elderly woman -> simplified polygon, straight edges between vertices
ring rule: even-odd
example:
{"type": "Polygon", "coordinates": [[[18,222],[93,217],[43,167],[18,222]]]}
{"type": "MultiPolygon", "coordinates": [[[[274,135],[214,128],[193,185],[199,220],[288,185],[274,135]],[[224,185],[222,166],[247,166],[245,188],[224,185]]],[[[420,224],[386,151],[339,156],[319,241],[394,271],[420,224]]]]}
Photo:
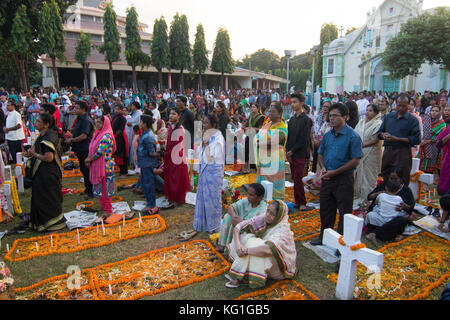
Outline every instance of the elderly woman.
{"type": "Polygon", "coordinates": [[[364,202],[367,196],[371,191],[377,185],[378,175],[381,169],[382,146],[380,141],[377,137],[377,133],[382,123],[381,116],[377,105],[371,104],[366,107],[365,119],[360,120],[355,130],[361,137],[363,144],[363,156],[356,170],[354,190],[354,200],[355,204],[359,205],[364,202]]]}
{"type": "Polygon", "coordinates": [[[225,283],[227,288],[237,288],[248,278],[248,282],[251,288],[257,288],[265,286],[267,278],[278,280],[286,279],[292,279],[296,271],[296,258],[297,256],[294,239],[294,235],[290,228],[288,217],[288,209],[285,203],[280,200],[274,200],[268,207],[266,214],[258,216],[240,223],[234,228],[233,241],[228,246],[230,257],[233,261],[229,274],[226,276],[230,282],[225,283]]]}
{"type": "Polygon", "coordinates": [[[273,199],[284,199],[285,189],[285,147],[287,139],[287,129],[286,125],[282,119],[282,115],[283,111],[280,102],[273,102],[269,110],[269,116],[270,120],[261,128],[256,136],[255,143],[257,144],[256,161],[258,178],[257,176],[257,184],[266,181],[273,183],[273,199]]]}
{"type": "Polygon", "coordinates": [[[228,207],[228,213],[223,217],[217,249],[220,252],[224,252],[225,246],[232,242],[233,235],[233,228],[238,224],[245,220],[248,220],[256,216],[263,215],[267,209],[267,202],[263,199],[265,192],[264,188],[261,184],[256,183],[248,185],[248,198],[245,198],[235,203],[228,207]]]}
{"type": "Polygon", "coordinates": [[[63,200],[62,189],[62,168],[60,156],[57,151],[58,149],[59,140],[57,132],[51,129],[54,125],[54,121],[51,114],[41,113],[35,123],[36,128],[40,134],[33,147],[24,153],[25,157],[30,158],[32,171],[31,219],[30,224],[31,228],[40,232],[47,231],[54,231],[66,228],[65,219],[62,212],[62,204],[63,200]]]}
{"type": "Polygon", "coordinates": [[[439,106],[433,106],[431,109],[430,115],[425,114],[424,116],[423,135],[424,133],[423,139],[420,150],[421,170],[428,173],[434,173],[440,168],[439,161],[439,150],[436,145],[438,137],[442,131],[446,129],[446,125],[444,121],[441,116],[441,111],[439,106]]]}

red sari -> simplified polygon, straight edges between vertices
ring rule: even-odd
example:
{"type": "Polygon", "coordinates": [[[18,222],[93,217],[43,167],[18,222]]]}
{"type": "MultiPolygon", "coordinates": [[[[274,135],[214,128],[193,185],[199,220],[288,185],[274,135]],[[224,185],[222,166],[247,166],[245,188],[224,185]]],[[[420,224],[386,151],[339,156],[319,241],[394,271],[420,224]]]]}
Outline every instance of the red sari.
{"type": "Polygon", "coordinates": [[[168,132],[168,136],[166,144],[166,149],[164,159],[164,194],[167,199],[181,205],[185,203],[186,194],[190,189],[190,182],[186,158],[184,136],[184,128],[180,125],[175,131],[172,124],[168,132]]]}

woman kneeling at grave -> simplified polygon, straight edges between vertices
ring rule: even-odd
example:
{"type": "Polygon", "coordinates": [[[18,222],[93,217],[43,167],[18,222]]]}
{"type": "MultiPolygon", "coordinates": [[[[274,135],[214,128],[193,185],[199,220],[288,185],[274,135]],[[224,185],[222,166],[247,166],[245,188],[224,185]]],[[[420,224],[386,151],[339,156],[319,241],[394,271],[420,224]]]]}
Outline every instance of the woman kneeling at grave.
{"type": "Polygon", "coordinates": [[[225,248],[233,239],[233,230],[236,225],[246,220],[248,220],[256,216],[264,215],[267,209],[267,202],[263,199],[265,192],[264,188],[261,184],[255,183],[248,186],[248,198],[245,198],[233,204],[228,207],[228,213],[223,217],[221,226],[217,249],[219,252],[223,252],[225,248]]]}
{"type": "Polygon", "coordinates": [[[226,276],[229,281],[225,284],[227,288],[236,288],[247,281],[251,288],[257,288],[265,286],[267,278],[278,280],[287,279],[292,279],[296,271],[296,258],[297,256],[294,239],[294,235],[290,228],[288,217],[288,209],[285,203],[280,200],[275,200],[269,205],[265,215],[258,216],[240,223],[234,228],[233,241],[228,246],[230,257],[233,261],[230,271],[226,276]]]}

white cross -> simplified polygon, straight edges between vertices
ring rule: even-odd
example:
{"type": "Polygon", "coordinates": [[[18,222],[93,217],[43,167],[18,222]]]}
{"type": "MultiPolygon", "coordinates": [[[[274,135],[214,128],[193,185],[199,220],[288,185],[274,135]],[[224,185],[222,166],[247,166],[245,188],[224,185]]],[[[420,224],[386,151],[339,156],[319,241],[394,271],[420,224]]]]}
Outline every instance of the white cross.
{"type": "Polygon", "coordinates": [[[268,181],[262,181],[261,183],[263,186],[265,190],[265,194],[264,199],[265,200],[268,202],[272,201],[273,199],[273,183],[268,181]]]}
{"type": "MultiPolygon", "coordinates": [[[[22,169],[22,167],[20,166],[16,166],[15,169],[15,175],[18,181],[17,189],[19,194],[23,194],[24,192],[24,179],[22,169]]],[[[17,153],[16,155],[17,163],[19,165],[24,165],[22,153],[17,153]]]]}
{"type": "MultiPolygon", "coordinates": [[[[422,174],[417,182],[410,182],[409,186],[413,193],[414,197],[416,201],[420,198],[419,192],[419,183],[421,182],[430,185],[434,183],[434,176],[431,174],[422,174]]],[[[412,159],[413,163],[412,164],[411,175],[413,175],[417,172],[421,170],[419,170],[420,164],[420,159],[412,159]]]]}
{"type": "Polygon", "coordinates": [[[323,244],[339,250],[341,254],[341,259],[337,286],[336,291],[336,298],[343,300],[351,300],[353,296],[356,277],[357,265],[358,261],[374,272],[381,272],[383,265],[384,255],[376,251],[370,249],[364,248],[358,250],[352,251],[350,247],[361,243],[360,239],[361,237],[364,220],[351,214],[344,215],[344,235],[343,240],[346,245],[342,246],[339,241],[341,235],[336,232],[332,229],[327,229],[324,231],[323,244]]]}

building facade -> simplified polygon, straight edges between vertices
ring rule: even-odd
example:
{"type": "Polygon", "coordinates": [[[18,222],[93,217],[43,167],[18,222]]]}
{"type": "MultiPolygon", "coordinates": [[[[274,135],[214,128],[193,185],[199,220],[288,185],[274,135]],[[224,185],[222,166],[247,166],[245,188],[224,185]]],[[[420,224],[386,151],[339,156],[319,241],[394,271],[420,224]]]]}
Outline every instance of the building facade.
{"type": "Polygon", "coordinates": [[[438,91],[442,88],[448,89],[450,82],[450,72],[435,64],[423,64],[417,76],[409,76],[402,79],[391,79],[389,72],[384,69],[382,55],[389,40],[400,32],[401,25],[411,18],[423,13],[423,1],[411,0],[384,0],[380,6],[367,13],[367,20],[364,26],[345,36],[339,38],[324,46],[323,61],[323,74],[322,88],[323,92],[338,93],[368,90],[372,91],[393,92],[414,91],[421,92],[427,90],[438,91]]]}
{"type": "MultiPolygon", "coordinates": [[[[75,49],[79,40],[81,31],[90,34],[93,48],[87,60],[89,64],[89,86],[91,90],[95,87],[109,87],[109,67],[102,54],[98,52],[97,47],[103,44],[103,37],[104,31],[103,20],[104,10],[107,3],[112,3],[112,0],[79,0],[76,5],[72,6],[67,12],[64,26],[66,47],[65,55],[67,62],[57,62],[60,81],[60,86],[72,86],[83,87],[83,79],[82,66],[75,61],[75,49]]],[[[234,73],[225,77],[225,89],[242,88],[272,89],[279,88],[286,83],[285,79],[271,75],[240,68],[236,68],[234,73]]],[[[127,63],[125,57],[125,43],[126,39],[125,26],[126,18],[118,15],[117,20],[121,49],[120,61],[113,63],[113,68],[115,87],[132,88],[132,77],[131,68],[127,63]]],[[[158,74],[156,68],[149,66],[142,69],[138,67],[138,87],[143,90],[158,86],[158,74]]],[[[42,56],[43,70],[43,87],[54,87],[54,83],[51,60],[46,56],[42,56]]],[[[179,83],[179,71],[163,69],[163,88],[176,88],[179,83]]],[[[202,77],[204,88],[217,88],[221,82],[221,75],[208,69],[202,77]]],[[[143,51],[150,56],[150,50],[152,34],[147,31],[148,25],[140,22],[139,25],[143,51]]],[[[198,75],[186,72],[184,77],[185,87],[198,88],[198,75]]]]}

